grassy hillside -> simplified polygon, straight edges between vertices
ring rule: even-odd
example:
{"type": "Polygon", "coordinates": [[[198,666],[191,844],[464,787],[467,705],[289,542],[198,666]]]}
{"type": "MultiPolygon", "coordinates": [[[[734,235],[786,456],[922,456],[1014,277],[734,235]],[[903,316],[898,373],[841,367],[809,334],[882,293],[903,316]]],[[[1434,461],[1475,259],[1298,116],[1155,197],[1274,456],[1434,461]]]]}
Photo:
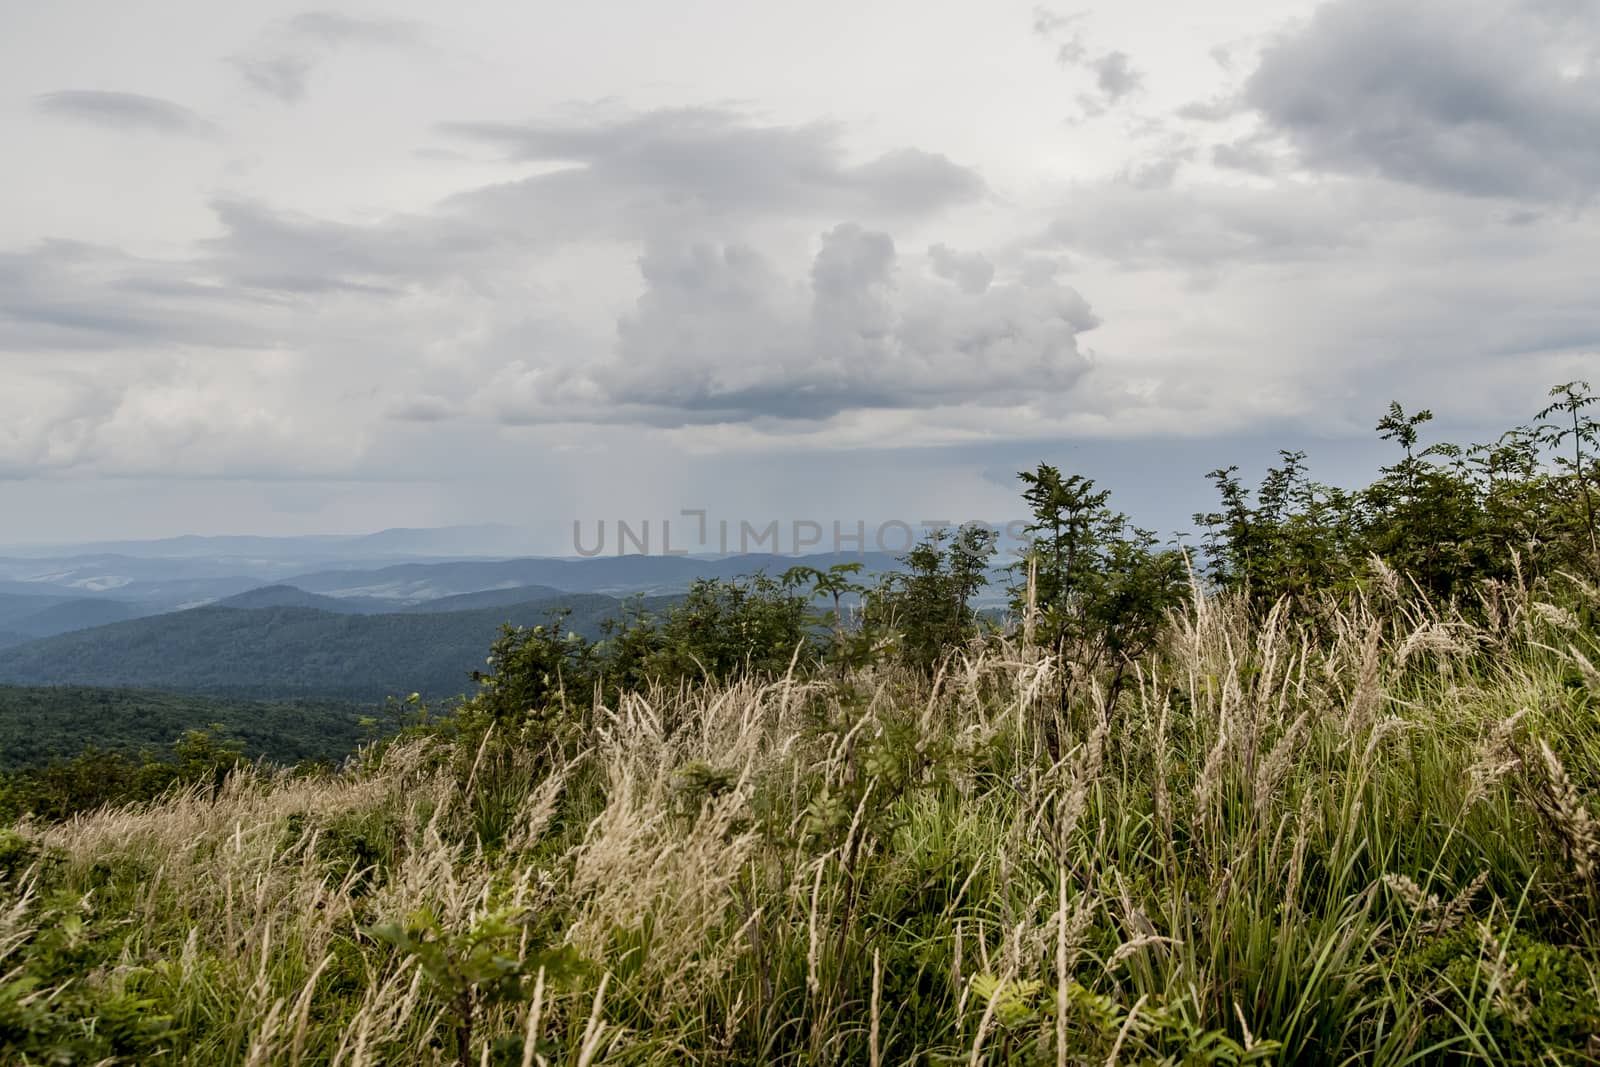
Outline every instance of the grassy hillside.
{"type": "Polygon", "coordinates": [[[17,688],[0,686],[0,771],[37,766],[53,758],[72,758],[90,746],[135,757],[148,750],[164,754],[186,731],[221,726],[221,735],[236,742],[248,758],[264,757],[288,765],[305,759],[343,758],[368,737],[357,721],[371,710],[336,701],[259,702],[151,691],[78,687],[17,688]]]}
{"type": "Polygon", "coordinates": [[[416,691],[435,697],[462,693],[470,688],[469,673],[482,665],[485,652],[503,623],[529,626],[547,622],[558,608],[571,608],[568,626],[591,637],[618,610],[619,601],[599,595],[561,594],[558,599],[460,612],[365,615],[337,614],[305,607],[274,607],[249,610],[212,606],[95,628],[0,650],[0,685],[76,685],[218,692],[259,696],[323,696],[372,701],[416,691]]]}
{"type": "Polygon", "coordinates": [[[1481,621],[1403,599],[1396,584],[1298,618],[1208,599],[1180,611],[1114,702],[1084,666],[999,637],[973,645],[934,678],[892,667],[641,692],[611,709],[531,709],[525,719],[459,719],[449,731],[403,738],[360,769],[292,780],[238,771],[226,785],[53,825],[21,824],[4,837],[5,966],[32,984],[0,999],[0,1035],[42,1063],[50,1049],[140,1063],[681,1064],[1593,1064],[1600,1049],[1600,673],[1600,639],[1583,619],[1600,601],[1565,608],[1527,590],[1504,590],[1481,621]]]}

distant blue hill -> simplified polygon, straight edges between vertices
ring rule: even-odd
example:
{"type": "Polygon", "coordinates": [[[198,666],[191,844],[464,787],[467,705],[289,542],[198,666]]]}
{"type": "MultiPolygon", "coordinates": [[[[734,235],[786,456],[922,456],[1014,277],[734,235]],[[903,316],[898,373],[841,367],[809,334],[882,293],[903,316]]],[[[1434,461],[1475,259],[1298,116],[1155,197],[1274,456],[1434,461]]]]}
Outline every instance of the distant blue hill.
{"type": "MultiPolygon", "coordinates": [[[[391,601],[359,597],[333,597],[309,592],[291,585],[277,584],[253,589],[218,601],[215,606],[245,610],[291,607],[309,608],[337,614],[375,614],[395,611],[395,604],[391,601]]],[[[534,599],[526,596],[523,600],[534,599]]]]}
{"type": "Polygon", "coordinates": [[[853,554],[832,553],[801,557],[767,554],[746,554],[717,559],[648,555],[599,556],[586,559],[529,558],[404,564],[365,570],[348,569],[326,570],[287,578],[285,583],[307,591],[332,596],[365,596],[412,602],[468,593],[539,585],[569,592],[604,593],[609,595],[679,593],[699,578],[727,579],[762,572],[775,576],[799,564],[823,569],[840,562],[861,562],[866,575],[902,569],[894,557],[884,553],[853,554]]]}
{"type": "Polygon", "coordinates": [[[103,597],[0,593],[0,630],[12,636],[8,643],[17,643],[16,639],[29,640],[152,614],[152,609],[118,599],[103,597]]]}
{"type": "Polygon", "coordinates": [[[568,596],[567,591],[548,586],[530,585],[485,590],[448,596],[413,604],[403,609],[406,613],[436,613],[473,610],[526,603],[559,600],[568,596]]]}
{"type": "Polygon", "coordinates": [[[56,604],[34,613],[10,621],[7,626],[14,631],[38,637],[44,637],[138,618],[152,613],[146,608],[120,600],[97,598],[81,598],[56,604]]]}
{"type": "Polygon", "coordinates": [[[69,602],[78,598],[66,595],[43,593],[36,590],[25,592],[0,591],[0,629],[8,629],[14,620],[30,616],[60,604],[69,602]]]}
{"type": "Polygon", "coordinates": [[[447,697],[472,690],[471,671],[479,667],[504,623],[527,626],[548,622],[558,610],[569,610],[565,626],[589,637],[599,636],[602,621],[617,615],[621,602],[609,596],[561,593],[557,598],[469,611],[374,614],[335,613],[305,606],[237,607],[210,606],[112,624],[0,649],[0,685],[130,687],[268,697],[320,696],[370,701],[417,691],[432,697],[447,697]]]}

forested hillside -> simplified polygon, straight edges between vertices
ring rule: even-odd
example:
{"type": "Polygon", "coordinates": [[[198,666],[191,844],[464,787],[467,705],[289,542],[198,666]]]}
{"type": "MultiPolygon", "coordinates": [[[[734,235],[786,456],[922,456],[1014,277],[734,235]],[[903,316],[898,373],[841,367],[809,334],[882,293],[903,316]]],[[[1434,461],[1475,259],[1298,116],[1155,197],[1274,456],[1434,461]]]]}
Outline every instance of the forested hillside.
{"type": "Polygon", "coordinates": [[[70,685],[203,691],[255,696],[324,696],[369,701],[416,691],[437,698],[470,690],[470,672],[482,665],[483,655],[503,624],[530,626],[549,621],[559,611],[570,611],[567,626],[587,636],[598,636],[601,621],[618,615],[622,602],[606,596],[562,594],[551,600],[446,613],[338,614],[307,607],[234,608],[211,606],[84,630],[0,651],[0,684],[31,686],[70,685]]]}
{"type": "Polygon", "coordinates": [[[164,756],[187,731],[214,727],[218,736],[235,742],[246,758],[263,758],[286,765],[305,760],[342,759],[373,734],[360,721],[377,713],[375,707],[330,700],[252,701],[166,692],[72,686],[27,688],[0,686],[0,771],[39,766],[53,759],[69,759],[90,748],[136,757],[146,752],[164,756]]]}
{"type": "Polygon", "coordinates": [[[44,594],[0,594],[0,631],[24,640],[46,637],[75,630],[127,620],[151,613],[153,609],[115,598],[77,596],[67,597],[44,594]]]}

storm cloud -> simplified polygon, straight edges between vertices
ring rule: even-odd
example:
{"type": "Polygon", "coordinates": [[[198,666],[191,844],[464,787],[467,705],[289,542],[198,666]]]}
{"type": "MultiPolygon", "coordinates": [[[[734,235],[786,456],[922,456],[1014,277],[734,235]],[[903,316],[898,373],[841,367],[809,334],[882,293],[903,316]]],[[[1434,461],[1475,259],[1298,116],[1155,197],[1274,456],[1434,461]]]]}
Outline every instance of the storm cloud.
{"type": "Polygon", "coordinates": [[[1378,0],[1331,0],[1301,25],[1273,41],[1244,87],[1241,103],[1259,113],[1268,134],[1286,140],[1306,167],[1356,175],[1371,174],[1454,193],[1536,200],[1581,200],[1600,183],[1600,5],[1542,0],[1490,0],[1471,3],[1425,0],[1396,4],[1378,0]]]}

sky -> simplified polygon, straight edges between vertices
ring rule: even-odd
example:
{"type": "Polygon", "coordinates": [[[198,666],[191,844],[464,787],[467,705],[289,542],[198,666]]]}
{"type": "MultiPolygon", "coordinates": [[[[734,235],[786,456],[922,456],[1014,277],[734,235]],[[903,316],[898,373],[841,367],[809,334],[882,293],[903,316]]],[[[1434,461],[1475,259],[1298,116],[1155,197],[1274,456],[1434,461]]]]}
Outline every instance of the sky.
{"type": "Polygon", "coordinates": [[[1017,514],[1015,471],[1042,461],[1097,477],[1136,518],[1166,528],[1209,501],[1205,472],[1231,462],[1257,474],[1279,448],[1306,447],[1314,475],[1354,480],[1382,458],[1371,428],[1390,400],[1435,411],[1439,432],[1480,440],[1532,416],[1553,383],[1600,374],[1600,3],[1595,0],[1344,0],[1190,4],[1136,0],[1054,7],[994,0],[419,2],[327,6],[198,0],[58,0],[0,10],[0,544],[228,533],[352,533],[397,526],[502,523],[528,528],[530,551],[568,549],[573,521],[664,519],[694,510],[737,523],[997,519],[1017,514]]]}

